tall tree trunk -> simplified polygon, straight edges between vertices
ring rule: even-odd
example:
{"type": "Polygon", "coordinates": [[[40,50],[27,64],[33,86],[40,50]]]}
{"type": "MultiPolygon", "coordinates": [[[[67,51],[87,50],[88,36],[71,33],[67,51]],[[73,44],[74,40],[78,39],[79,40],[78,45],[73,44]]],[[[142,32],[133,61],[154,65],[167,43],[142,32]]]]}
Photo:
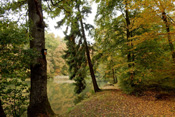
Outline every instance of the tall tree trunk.
{"type": "Polygon", "coordinates": [[[126,29],[127,34],[127,38],[128,52],[128,56],[127,54],[128,62],[129,62],[128,67],[131,68],[131,64],[130,63],[132,60],[131,56],[130,47],[131,47],[129,37],[130,37],[129,24],[130,26],[129,14],[128,10],[127,6],[128,8],[127,4],[127,0],[125,1],[126,3],[126,11],[125,9],[126,18],[125,18],[127,26],[126,29]]]}
{"type": "Polygon", "coordinates": [[[2,104],[0,99],[0,117],[6,117],[6,116],[3,109],[2,104]]]}
{"type": "Polygon", "coordinates": [[[38,58],[37,56],[34,60],[35,63],[31,65],[31,82],[30,99],[30,103],[28,109],[28,117],[32,117],[43,116],[47,117],[48,116],[54,115],[54,113],[49,103],[47,95],[47,67],[46,58],[44,54],[42,54],[42,50],[45,49],[45,44],[44,29],[45,27],[43,19],[42,8],[41,0],[28,0],[29,15],[30,27],[30,35],[33,39],[30,42],[30,47],[31,49],[35,49],[38,54],[38,58]]]}
{"type": "MultiPolygon", "coordinates": [[[[131,64],[131,62],[134,62],[134,55],[131,51],[130,49],[133,47],[132,40],[129,40],[130,37],[132,37],[132,31],[131,33],[129,29],[130,21],[128,7],[128,3],[127,2],[129,1],[125,0],[125,4],[126,2],[125,6],[126,4],[125,9],[126,7],[125,12],[126,16],[125,20],[126,20],[127,27],[126,32],[127,30],[127,37],[128,49],[128,53],[127,58],[129,63],[128,64],[128,68],[134,67],[134,64],[131,64]]],[[[128,74],[130,74],[131,81],[131,85],[134,78],[134,71],[132,71],[128,74]]]]}
{"type": "Polygon", "coordinates": [[[112,69],[112,73],[113,79],[114,84],[117,83],[117,80],[115,76],[115,69],[112,69]]]}
{"type": "Polygon", "coordinates": [[[164,22],[166,27],[167,37],[168,35],[168,40],[170,48],[170,50],[172,53],[172,57],[174,64],[175,62],[175,53],[174,48],[171,37],[170,32],[170,27],[169,23],[167,19],[167,16],[165,12],[166,11],[162,12],[162,19],[164,22]]]}
{"type": "MultiPolygon", "coordinates": [[[[93,66],[91,61],[89,49],[87,43],[86,37],[84,29],[83,20],[82,22],[81,16],[79,20],[80,20],[81,29],[83,36],[84,41],[86,48],[86,53],[88,61],[90,72],[93,84],[94,90],[96,92],[100,91],[100,90],[97,83],[94,72],[93,66]]],[[[81,13],[80,10],[79,6],[78,9],[79,13],[81,13]]]]}

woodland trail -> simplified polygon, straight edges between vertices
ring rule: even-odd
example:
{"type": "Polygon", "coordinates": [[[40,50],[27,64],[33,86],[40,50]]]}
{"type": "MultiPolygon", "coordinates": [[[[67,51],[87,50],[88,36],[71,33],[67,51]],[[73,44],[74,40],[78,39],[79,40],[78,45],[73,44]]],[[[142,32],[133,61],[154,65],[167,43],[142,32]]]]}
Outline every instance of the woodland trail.
{"type": "Polygon", "coordinates": [[[175,116],[175,96],[166,96],[159,100],[158,101],[155,97],[155,93],[153,92],[146,92],[145,95],[138,97],[131,95],[123,94],[120,90],[116,89],[112,89],[111,90],[112,86],[104,88],[104,91],[99,92],[94,95],[88,99],[83,101],[74,108],[66,115],[63,116],[68,116],[75,117],[73,116],[80,117],[106,117],[137,117],[154,116],[158,116],[156,117],[162,116],[171,117],[175,116]]]}

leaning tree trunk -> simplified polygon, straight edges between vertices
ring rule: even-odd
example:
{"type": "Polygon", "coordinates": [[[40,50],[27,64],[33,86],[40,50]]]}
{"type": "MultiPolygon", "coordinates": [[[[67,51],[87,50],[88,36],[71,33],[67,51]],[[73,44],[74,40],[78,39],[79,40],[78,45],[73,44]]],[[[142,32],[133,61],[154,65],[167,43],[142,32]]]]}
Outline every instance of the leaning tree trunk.
{"type": "Polygon", "coordinates": [[[31,65],[31,82],[30,99],[30,103],[28,109],[28,117],[32,117],[43,116],[47,117],[48,116],[54,115],[54,113],[49,103],[47,95],[47,67],[46,58],[44,54],[42,52],[44,48],[45,50],[45,46],[44,27],[45,27],[43,19],[42,9],[41,0],[28,0],[29,15],[30,27],[30,35],[32,38],[32,40],[30,42],[30,48],[35,50],[37,52],[38,56],[33,60],[34,62],[35,63],[31,65]]]}
{"type": "Polygon", "coordinates": [[[89,49],[87,44],[86,37],[84,31],[82,20],[81,21],[80,20],[83,34],[83,36],[86,48],[86,53],[89,66],[91,76],[94,88],[95,93],[96,92],[100,91],[100,90],[97,83],[94,72],[93,66],[91,61],[89,49]]]}
{"type": "Polygon", "coordinates": [[[2,104],[0,99],[0,117],[6,117],[6,116],[3,109],[2,104]]]}
{"type": "MultiPolygon", "coordinates": [[[[86,37],[85,33],[82,19],[80,17],[79,21],[80,20],[81,29],[84,41],[85,45],[87,58],[89,66],[91,76],[93,84],[94,90],[96,92],[100,91],[100,87],[99,89],[95,76],[93,66],[91,61],[89,49],[87,43],[86,37]]],[[[79,13],[81,13],[80,10],[79,6],[78,9],[79,13]]]]}
{"type": "Polygon", "coordinates": [[[175,62],[175,53],[174,48],[171,37],[170,32],[170,27],[169,23],[167,19],[167,16],[165,12],[166,11],[162,12],[162,20],[164,21],[166,28],[166,30],[168,38],[169,46],[172,53],[172,57],[174,64],[175,62]]]}

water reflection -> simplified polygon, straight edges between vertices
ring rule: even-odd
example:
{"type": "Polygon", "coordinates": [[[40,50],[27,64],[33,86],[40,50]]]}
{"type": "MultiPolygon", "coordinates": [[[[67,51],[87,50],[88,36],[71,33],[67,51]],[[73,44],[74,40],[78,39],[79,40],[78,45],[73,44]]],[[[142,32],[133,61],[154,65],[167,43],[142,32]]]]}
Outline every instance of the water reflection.
{"type": "MultiPolygon", "coordinates": [[[[48,97],[52,108],[56,114],[63,114],[67,112],[72,108],[78,103],[85,98],[87,98],[91,96],[93,92],[93,87],[90,78],[86,80],[87,85],[85,90],[80,94],[78,95],[74,93],[74,84],[73,86],[74,81],[73,80],[69,80],[68,76],[57,76],[52,79],[49,79],[48,82],[48,97]]],[[[98,83],[100,88],[101,87],[103,86],[108,82],[106,81],[97,80],[98,83]]]]}

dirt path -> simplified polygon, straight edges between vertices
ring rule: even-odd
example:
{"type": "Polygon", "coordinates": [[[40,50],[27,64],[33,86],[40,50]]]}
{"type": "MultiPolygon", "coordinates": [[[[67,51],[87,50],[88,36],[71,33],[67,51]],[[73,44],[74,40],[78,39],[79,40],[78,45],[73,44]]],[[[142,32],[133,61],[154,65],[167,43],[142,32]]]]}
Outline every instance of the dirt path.
{"type": "Polygon", "coordinates": [[[161,116],[172,117],[174,116],[175,117],[175,97],[169,97],[165,99],[157,100],[154,99],[152,95],[150,95],[139,97],[123,94],[122,92],[116,89],[110,90],[108,89],[113,87],[107,87],[108,91],[103,91],[96,94],[90,98],[77,105],[74,109],[72,109],[68,115],[64,115],[66,116],[70,116],[75,117],[73,116],[80,117],[121,117],[137,117],[154,116],[158,117],[161,116]]]}

